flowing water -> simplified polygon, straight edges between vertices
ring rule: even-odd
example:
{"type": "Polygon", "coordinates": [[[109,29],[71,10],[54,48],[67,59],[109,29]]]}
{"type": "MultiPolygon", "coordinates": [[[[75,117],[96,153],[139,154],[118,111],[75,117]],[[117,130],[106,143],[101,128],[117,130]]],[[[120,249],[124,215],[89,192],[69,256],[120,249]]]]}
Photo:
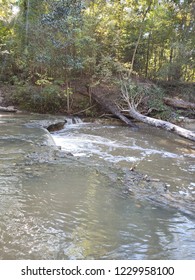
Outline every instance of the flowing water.
{"type": "Polygon", "coordinates": [[[195,148],[191,142],[160,130],[143,126],[138,131],[134,131],[124,126],[83,123],[76,118],[74,122],[69,118],[64,129],[50,135],[42,126],[54,121],[56,117],[33,115],[5,115],[0,117],[0,259],[195,259],[195,148]],[[134,169],[143,174],[147,184],[136,185],[136,180],[129,169],[134,169]],[[147,176],[151,176],[157,184],[155,189],[151,187],[153,183],[147,176]],[[163,182],[163,192],[160,187],[158,180],[163,182]],[[61,146],[61,152],[54,145],[61,146]],[[67,151],[74,155],[67,155],[67,151]],[[165,186],[167,191],[163,194],[165,186]]]}

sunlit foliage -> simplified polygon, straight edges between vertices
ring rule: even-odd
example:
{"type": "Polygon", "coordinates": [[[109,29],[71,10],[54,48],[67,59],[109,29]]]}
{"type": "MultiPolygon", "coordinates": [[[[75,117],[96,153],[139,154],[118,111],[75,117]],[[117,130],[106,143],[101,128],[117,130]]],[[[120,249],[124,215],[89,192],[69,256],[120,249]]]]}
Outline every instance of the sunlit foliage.
{"type": "Polygon", "coordinates": [[[194,24],[195,6],[193,1],[189,0],[92,0],[81,1],[77,0],[24,0],[16,1],[0,0],[0,61],[5,67],[1,74],[1,79],[3,74],[31,80],[35,82],[40,75],[49,77],[62,79],[66,82],[76,77],[83,76],[101,78],[116,74],[117,68],[126,67],[132,74],[154,79],[194,81],[195,71],[194,62],[195,28],[194,24]]]}

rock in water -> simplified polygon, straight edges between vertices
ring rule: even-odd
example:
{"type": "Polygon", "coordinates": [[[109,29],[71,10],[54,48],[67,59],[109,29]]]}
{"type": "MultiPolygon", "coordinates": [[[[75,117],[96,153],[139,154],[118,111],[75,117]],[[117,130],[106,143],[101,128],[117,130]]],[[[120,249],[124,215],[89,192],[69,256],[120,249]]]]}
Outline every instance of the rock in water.
{"type": "Polygon", "coordinates": [[[62,122],[58,122],[50,125],[46,128],[49,132],[51,132],[57,131],[63,129],[65,124],[67,121],[66,120],[62,122]]]}

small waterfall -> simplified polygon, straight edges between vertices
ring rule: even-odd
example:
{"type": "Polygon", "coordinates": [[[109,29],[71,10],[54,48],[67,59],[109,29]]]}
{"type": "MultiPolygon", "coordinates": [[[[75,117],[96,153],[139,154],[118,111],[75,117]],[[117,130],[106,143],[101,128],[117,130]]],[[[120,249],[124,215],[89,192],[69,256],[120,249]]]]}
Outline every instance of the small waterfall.
{"type": "Polygon", "coordinates": [[[78,124],[83,123],[83,122],[79,117],[75,116],[76,117],[66,118],[67,124],[67,125],[78,124]]]}

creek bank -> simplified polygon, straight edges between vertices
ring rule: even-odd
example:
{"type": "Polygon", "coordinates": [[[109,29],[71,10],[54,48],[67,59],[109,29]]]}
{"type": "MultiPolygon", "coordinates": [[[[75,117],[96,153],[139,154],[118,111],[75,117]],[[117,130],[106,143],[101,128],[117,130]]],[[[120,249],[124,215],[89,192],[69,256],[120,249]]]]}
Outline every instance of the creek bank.
{"type": "MultiPolygon", "coordinates": [[[[43,110],[43,113],[55,107],[59,102],[60,106],[59,110],[57,110],[57,106],[53,112],[53,115],[63,115],[68,113],[73,116],[78,115],[82,118],[93,116],[93,118],[98,118],[95,122],[111,124],[115,123],[129,125],[133,130],[138,129],[138,120],[133,119],[135,116],[130,114],[126,114],[118,108],[119,89],[114,86],[109,86],[105,84],[90,88],[86,86],[87,81],[77,82],[79,81],[72,81],[71,84],[73,90],[73,94],[71,94],[71,105],[67,113],[65,100],[58,98],[56,102],[55,98],[41,101],[41,104],[35,104],[36,98],[34,100],[31,96],[39,96],[40,87],[29,85],[25,85],[25,89],[21,90],[21,86],[15,86],[3,85],[0,89],[0,113],[1,111],[1,107],[4,112],[17,113],[21,112],[14,107],[18,107],[20,110],[20,105],[26,107],[26,105],[30,106],[27,110],[38,112],[43,110]],[[24,97],[20,94],[25,94],[25,97],[24,97]],[[30,104],[33,102],[32,107],[30,104]],[[28,90],[28,94],[26,92],[28,90]]],[[[171,107],[168,110],[171,117],[169,120],[173,125],[167,128],[174,133],[181,133],[183,137],[192,138],[194,139],[193,132],[189,132],[185,130],[186,128],[185,124],[183,125],[181,116],[185,117],[194,118],[194,110],[190,109],[182,111],[175,107],[171,107]],[[178,123],[182,126],[182,128],[174,129],[178,123]]],[[[139,119],[140,120],[152,117],[157,119],[155,126],[167,117],[165,111],[161,112],[154,105],[151,109],[148,105],[150,102],[148,96],[147,102],[144,106],[143,118],[139,119]],[[158,114],[162,115],[159,118],[158,114]]],[[[60,120],[59,122],[49,124],[46,128],[50,132],[59,130],[64,127],[60,120]]],[[[169,123],[166,121],[161,125],[164,129],[164,124],[169,123]]],[[[164,100],[167,100],[168,96],[168,90],[166,96],[164,100]]],[[[188,98],[189,102],[191,102],[191,97],[188,98]]],[[[177,89],[176,85],[173,89],[177,89]]],[[[193,88],[190,84],[190,89],[193,88]]],[[[191,96],[191,91],[190,91],[189,96],[191,96]]],[[[188,128],[191,129],[191,124],[188,128]]],[[[150,85],[149,81],[146,82],[150,85]]]]}

